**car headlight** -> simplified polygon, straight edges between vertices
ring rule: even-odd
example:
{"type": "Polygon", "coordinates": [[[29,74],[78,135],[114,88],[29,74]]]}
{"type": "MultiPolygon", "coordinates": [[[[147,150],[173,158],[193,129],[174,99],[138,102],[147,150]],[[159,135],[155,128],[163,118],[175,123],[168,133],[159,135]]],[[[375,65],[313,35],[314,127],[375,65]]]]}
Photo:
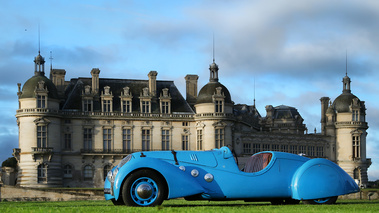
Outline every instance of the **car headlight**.
{"type": "MultiPolygon", "coordinates": [[[[112,170],[108,172],[107,175],[107,180],[110,182],[114,181],[113,180],[113,171],[112,170]]],[[[117,168],[116,167],[116,169],[117,169],[117,168]]]]}
{"type": "Polygon", "coordinates": [[[127,156],[121,160],[122,161],[118,164],[117,168],[120,168],[125,164],[131,160],[132,156],[133,155],[129,155],[127,156]]]}

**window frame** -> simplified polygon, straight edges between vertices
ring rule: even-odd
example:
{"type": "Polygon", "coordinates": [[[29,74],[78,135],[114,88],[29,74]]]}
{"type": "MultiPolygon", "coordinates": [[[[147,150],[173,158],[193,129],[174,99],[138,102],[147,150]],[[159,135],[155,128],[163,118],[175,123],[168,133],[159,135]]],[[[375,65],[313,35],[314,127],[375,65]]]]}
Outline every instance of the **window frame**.
{"type": "Polygon", "coordinates": [[[41,164],[39,164],[37,168],[37,177],[38,181],[36,182],[41,183],[46,183],[47,181],[47,164],[43,163],[41,164]]]}
{"type": "Polygon", "coordinates": [[[112,151],[113,132],[113,129],[111,128],[103,128],[103,132],[102,130],[103,136],[103,151],[108,152],[112,151]]]}
{"type": "Polygon", "coordinates": [[[225,128],[222,128],[219,127],[215,128],[215,148],[220,148],[224,146],[225,142],[225,128]]]}
{"type": "Polygon", "coordinates": [[[151,149],[151,129],[142,129],[141,134],[141,139],[142,151],[150,151],[151,149]]]}
{"type": "Polygon", "coordinates": [[[91,151],[93,147],[93,128],[91,127],[84,127],[83,130],[83,149],[86,150],[91,151]]]}
{"type": "Polygon", "coordinates": [[[86,181],[91,181],[93,180],[94,172],[93,166],[89,165],[85,165],[83,168],[83,180],[86,181]]]}
{"type": "Polygon", "coordinates": [[[161,136],[162,150],[170,150],[170,142],[171,136],[170,138],[171,134],[170,136],[171,131],[168,129],[162,129],[161,132],[161,136]]]}
{"type": "Polygon", "coordinates": [[[37,125],[37,131],[36,129],[37,135],[37,147],[40,148],[47,148],[48,146],[48,126],[44,124],[42,125],[37,125]]]}

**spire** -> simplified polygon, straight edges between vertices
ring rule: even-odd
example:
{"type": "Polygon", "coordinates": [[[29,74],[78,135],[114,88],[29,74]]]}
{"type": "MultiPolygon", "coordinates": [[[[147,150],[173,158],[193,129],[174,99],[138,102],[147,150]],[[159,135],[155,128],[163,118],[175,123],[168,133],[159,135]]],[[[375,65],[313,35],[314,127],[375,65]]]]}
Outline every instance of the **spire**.
{"type": "Polygon", "coordinates": [[[50,58],[49,56],[50,62],[50,71],[52,71],[52,63],[53,59],[52,55],[52,51],[50,51],[50,58]]]}
{"type": "Polygon", "coordinates": [[[40,75],[44,76],[45,74],[44,69],[44,65],[45,61],[43,57],[40,54],[40,25],[38,25],[38,54],[35,58],[34,60],[35,64],[35,76],[40,75]]]}
{"type": "Polygon", "coordinates": [[[255,98],[256,94],[256,90],[255,79],[254,77],[254,108],[256,104],[256,96],[255,98]]]}
{"type": "Polygon", "coordinates": [[[347,50],[346,52],[346,74],[342,81],[343,83],[343,93],[351,93],[350,85],[351,81],[347,74],[347,50]]]}
{"type": "Polygon", "coordinates": [[[347,49],[346,51],[346,77],[347,75],[347,49]]]}
{"type": "Polygon", "coordinates": [[[213,50],[212,48],[213,54],[213,63],[215,63],[215,45],[214,32],[213,34],[213,50]]]}
{"type": "Polygon", "coordinates": [[[213,36],[213,50],[212,48],[213,54],[213,62],[210,66],[209,68],[210,72],[210,80],[208,81],[213,82],[218,82],[218,70],[219,70],[218,66],[215,62],[215,55],[214,34],[213,36]]]}

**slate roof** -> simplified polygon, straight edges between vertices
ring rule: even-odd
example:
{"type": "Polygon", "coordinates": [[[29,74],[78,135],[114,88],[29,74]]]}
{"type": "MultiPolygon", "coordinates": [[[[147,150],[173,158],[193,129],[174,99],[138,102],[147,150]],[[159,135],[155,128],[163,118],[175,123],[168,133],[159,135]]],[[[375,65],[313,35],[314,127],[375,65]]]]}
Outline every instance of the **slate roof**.
{"type": "Polygon", "coordinates": [[[281,105],[274,108],[275,110],[274,115],[274,119],[296,119],[298,115],[299,116],[301,117],[301,116],[296,108],[284,105],[281,105]]]}
{"type": "MultiPolygon", "coordinates": [[[[133,95],[132,104],[132,113],[140,113],[140,97],[143,88],[148,87],[149,80],[118,79],[99,78],[99,91],[98,95],[94,97],[93,106],[94,112],[101,112],[101,100],[100,96],[105,86],[109,86],[113,96],[113,112],[121,111],[120,97],[124,87],[129,87],[132,97],[133,95]]],[[[159,113],[160,111],[159,98],[164,88],[168,88],[171,99],[171,113],[189,113],[194,114],[194,112],[178,90],[173,81],[164,81],[156,80],[156,95],[152,98],[151,107],[151,113],[159,113]]],[[[71,80],[65,91],[65,102],[61,105],[62,110],[69,110],[82,111],[82,93],[86,85],[92,86],[92,78],[76,78],[71,80]]]]}

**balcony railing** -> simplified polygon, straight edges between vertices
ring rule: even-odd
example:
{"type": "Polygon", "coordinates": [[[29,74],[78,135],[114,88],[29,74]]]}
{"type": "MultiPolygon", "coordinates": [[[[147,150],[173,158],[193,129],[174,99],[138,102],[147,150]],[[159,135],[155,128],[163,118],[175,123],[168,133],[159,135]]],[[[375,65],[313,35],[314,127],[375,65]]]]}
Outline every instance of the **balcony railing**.
{"type": "Polygon", "coordinates": [[[156,118],[193,118],[195,114],[191,113],[173,113],[169,114],[153,113],[135,113],[113,112],[89,112],[73,110],[55,110],[44,108],[29,108],[27,109],[19,109],[16,111],[18,115],[22,114],[35,113],[47,113],[56,114],[64,116],[97,116],[118,117],[135,117],[156,118]]]}
{"type": "Polygon", "coordinates": [[[51,153],[53,152],[53,148],[51,147],[32,147],[32,153],[36,154],[39,153],[51,153]]]}
{"type": "Polygon", "coordinates": [[[347,121],[343,122],[336,122],[336,125],[339,126],[360,126],[367,127],[367,122],[357,121],[347,121]]]}

